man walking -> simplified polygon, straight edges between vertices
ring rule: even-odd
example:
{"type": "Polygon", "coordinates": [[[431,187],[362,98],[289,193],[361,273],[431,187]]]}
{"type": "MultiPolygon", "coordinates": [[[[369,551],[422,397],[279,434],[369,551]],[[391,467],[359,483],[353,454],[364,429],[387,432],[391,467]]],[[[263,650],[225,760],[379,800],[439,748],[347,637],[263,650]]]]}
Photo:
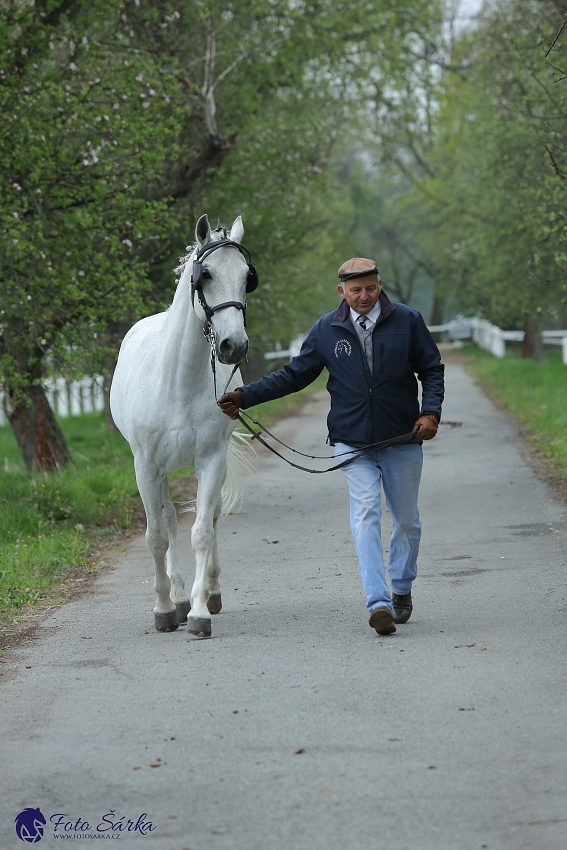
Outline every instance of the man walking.
{"type": "Polygon", "coordinates": [[[228,416],[235,419],[239,410],[306,388],[326,367],[330,376],[327,385],[332,405],[327,419],[330,441],[341,460],[362,447],[416,431],[414,442],[366,452],[342,469],[349,486],[351,528],[370,614],[369,624],[380,635],[396,632],[396,624],[407,623],[413,610],[411,587],[417,573],[417,560],[421,530],[417,501],[422,465],[422,441],[436,437],[444,394],[443,368],[438,349],[420,314],[408,306],[390,301],[383,291],[375,261],[355,257],[340,266],[338,291],[342,299],[341,307],[316,321],[296,358],[279,371],[222,396],[217,403],[228,416]],[[392,595],[387,586],[381,539],[381,486],[394,524],[388,566],[392,595]],[[422,402],[420,411],[416,374],[422,386],[422,402]]]}

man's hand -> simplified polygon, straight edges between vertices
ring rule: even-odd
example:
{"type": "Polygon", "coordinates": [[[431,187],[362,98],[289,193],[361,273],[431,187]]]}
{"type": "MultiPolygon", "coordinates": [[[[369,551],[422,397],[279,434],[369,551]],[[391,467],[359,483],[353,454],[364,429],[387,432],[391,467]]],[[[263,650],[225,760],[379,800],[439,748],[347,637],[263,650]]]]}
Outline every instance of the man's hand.
{"type": "Polygon", "coordinates": [[[237,390],[223,394],[217,401],[217,404],[226,415],[233,420],[237,419],[238,414],[243,402],[241,391],[237,390]]]}
{"type": "Polygon", "coordinates": [[[414,440],[431,440],[436,436],[438,428],[438,417],[433,414],[427,414],[419,417],[414,426],[413,430],[418,432],[414,440]]]}

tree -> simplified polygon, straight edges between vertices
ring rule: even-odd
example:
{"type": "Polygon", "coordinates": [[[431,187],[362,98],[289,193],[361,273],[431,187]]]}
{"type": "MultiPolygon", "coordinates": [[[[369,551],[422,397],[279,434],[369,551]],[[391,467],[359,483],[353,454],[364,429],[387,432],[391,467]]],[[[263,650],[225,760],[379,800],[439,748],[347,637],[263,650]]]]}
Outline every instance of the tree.
{"type": "Polygon", "coordinates": [[[295,277],[290,288],[289,269],[324,256],[330,219],[325,201],[330,195],[324,169],[339,127],[353,122],[369,74],[394,89],[417,32],[429,25],[431,5],[419,0],[405,4],[353,2],[346,17],[342,5],[315,0],[294,5],[282,0],[253,0],[244,7],[229,0],[197,3],[108,0],[93,5],[62,0],[31,3],[9,0],[0,9],[0,48],[5,61],[0,76],[0,97],[9,128],[0,144],[2,183],[0,213],[6,238],[0,250],[0,365],[9,403],[8,414],[28,468],[55,468],[70,459],[42,388],[46,358],[61,368],[86,371],[113,354],[123,328],[141,315],[166,305],[174,278],[166,274],[204,204],[215,204],[224,218],[246,211],[247,198],[252,250],[270,262],[270,273],[251,332],[261,343],[316,310],[324,295],[320,286],[306,296],[295,277]]]}
{"type": "Polygon", "coordinates": [[[436,228],[440,274],[446,287],[456,293],[462,305],[506,328],[526,325],[527,353],[540,358],[542,321],[559,316],[565,305],[566,235],[563,212],[565,184],[561,175],[565,162],[565,118],[567,92],[554,85],[552,70],[545,65],[542,44],[550,44],[562,16],[554,2],[526,0],[509,0],[488,7],[477,27],[460,35],[452,55],[453,68],[444,74],[434,141],[426,161],[431,174],[421,185],[425,216],[436,228]]]}

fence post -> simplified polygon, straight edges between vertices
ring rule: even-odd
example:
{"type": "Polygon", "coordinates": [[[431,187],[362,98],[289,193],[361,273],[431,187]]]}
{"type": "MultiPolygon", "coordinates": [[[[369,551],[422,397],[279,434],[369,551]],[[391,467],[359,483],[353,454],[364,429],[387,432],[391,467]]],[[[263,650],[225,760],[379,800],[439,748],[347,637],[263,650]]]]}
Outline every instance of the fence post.
{"type": "Polygon", "coordinates": [[[79,381],[71,381],[69,388],[70,405],[71,415],[77,416],[81,416],[81,389],[79,381]]]}
{"type": "Polygon", "coordinates": [[[97,373],[93,379],[94,409],[98,412],[102,412],[105,408],[103,383],[104,379],[103,375],[97,373]]]}
{"type": "Polygon", "coordinates": [[[562,337],[562,360],[563,364],[567,366],[567,336],[562,337]]]}
{"type": "Polygon", "coordinates": [[[69,408],[67,388],[67,383],[64,377],[57,378],[55,383],[56,387],[57,407],[57,411],[60,417],[64,418],[69,416],[69,408]]]}
{"type": "Polygon", "coordinates": [[[496,326],[492,326],[492,352],[494,356],[501,358],[505,356],[505,341],[502,332],[500,328],[496,326]]]}
{"type": "Polygon", "coordinates": [[[83,413],[93,413],[93,402],[92,389],[93,379],[87,376],[80,380],[82,408],[83,413]]]}

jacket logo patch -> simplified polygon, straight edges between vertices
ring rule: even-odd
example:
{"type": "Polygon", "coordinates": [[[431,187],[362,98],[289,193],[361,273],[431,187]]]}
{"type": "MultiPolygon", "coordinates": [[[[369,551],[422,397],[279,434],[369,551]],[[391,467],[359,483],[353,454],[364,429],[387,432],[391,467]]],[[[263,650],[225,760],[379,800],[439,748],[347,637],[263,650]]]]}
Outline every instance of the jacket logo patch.
{"type": "Polygon", "coordinates": [[[352,347],[350,343],[347,339],[341,339],[336,343],[334,352],[337,359],[341,353],[350,356],[352,352],[352,347]]]}

